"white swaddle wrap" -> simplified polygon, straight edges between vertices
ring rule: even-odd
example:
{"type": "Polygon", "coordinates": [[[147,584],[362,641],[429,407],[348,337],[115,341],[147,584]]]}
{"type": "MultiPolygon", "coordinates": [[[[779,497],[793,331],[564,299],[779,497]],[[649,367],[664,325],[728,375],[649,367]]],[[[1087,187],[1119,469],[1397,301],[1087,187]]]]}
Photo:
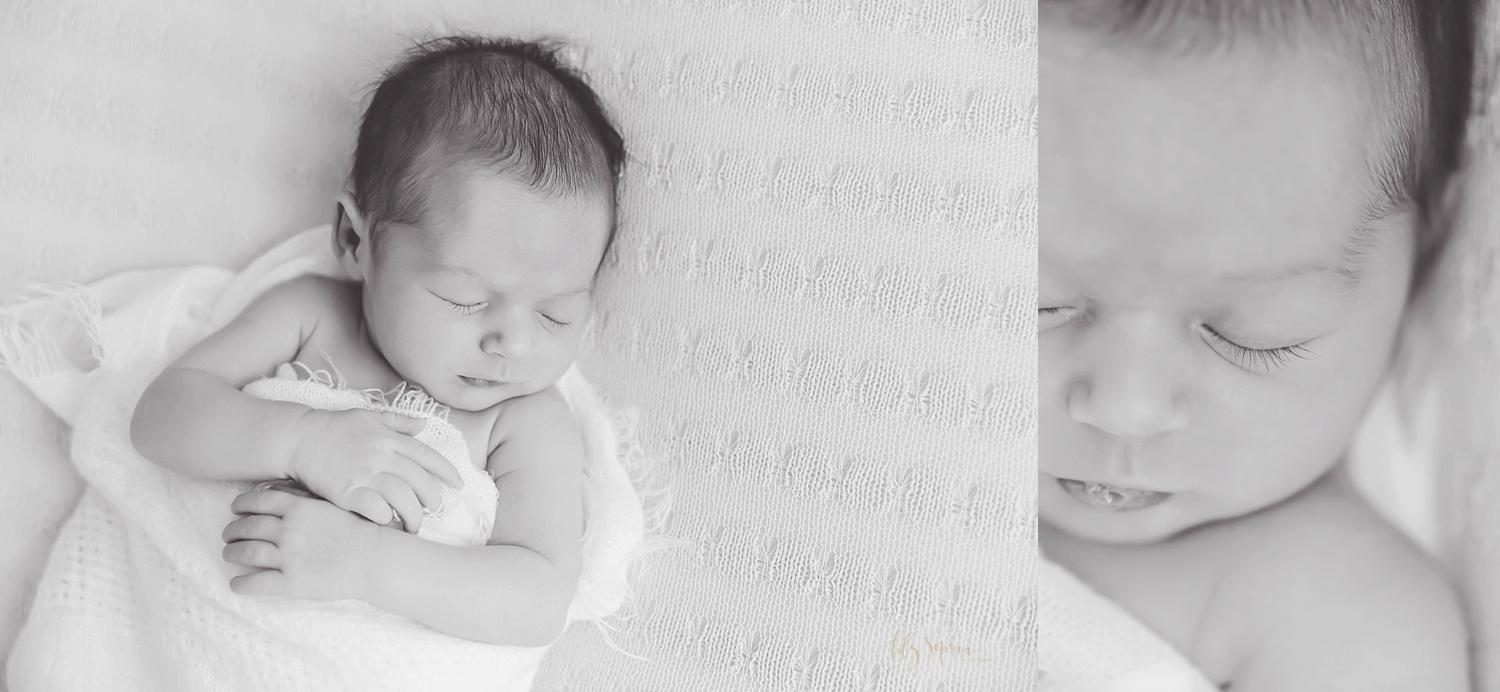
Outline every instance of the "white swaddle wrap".
{"type": "Polygon", "coordinates": [[[1183,655],[1117,604],[1094,591],[1061,566],[1041,558],[1038,576],[1038,692],[1214,692],[1219,689],[1183,655]]]}
{"type": "MultiPolygon", "coordinates": [[[[11,689],[210,690],[527,690],[546,649],[493,646],[452,637],[354,600],[330,603],[240,596],[228,590],[228,579],[241,570],[222,561],[220,532],[231,519],[230,501],[253,484],[201,481],[164,470],[136,454],[128,438],[129,423],[138,395],[161,370],[196,341],[223,326],[266,288],[307,272],[335,276],[338,271],[326,248],[327,227],[293,237],[238,274],[213,267],[132,272],[0,310],[0,361],[73,427],[72,460],[89,486],[53,548],[32,609],[7,666],[11,689]]],[[[637,455],[623,454],[614,424],[588,383],[572,368],[558,384],[585,433],[583,570],[569,620],[597,620],[615,611],[629,595],[626,568],[652,544],[643,540],[647,519],[632,481],[646,471],[637,455]]],[[[433,413],[420,439],[434,446],[465,473],[466,486],[419,536],[450,543],[482,544],[494,520],[495,487],[471,459],[458,431],[433,413]]],[[[247,388],[259,396],[325,404],[343,395],[351,405],[370,405],[369,398],[309,378],[263,380],[247,388]]],[[[665,502],[654,505],[651,521],[661,520],[665,502]]]]}
{"type": "Polygon", "coordinates": [[[459,430],[446,420],[447,409],[417,389],[407,389],[404,385],[395,392],[349,389],[324,371],[314,371],[299,363],[284,363],[273,376],[248,383],[241,391],[257,398],[298,403],[317,409],[339,411],[361,408],[377,411],[394,411],[427,420],[423,430],[414,437],[440,453],[459,473],[463,486],[457,490],[441,483],[442,501],[437,509],[426,509],[416,535],[427,540],[454,546],[478,546],[486,543],[493,530],[498,492],[492,479],[473,462],[465,439],[459,430]]]}

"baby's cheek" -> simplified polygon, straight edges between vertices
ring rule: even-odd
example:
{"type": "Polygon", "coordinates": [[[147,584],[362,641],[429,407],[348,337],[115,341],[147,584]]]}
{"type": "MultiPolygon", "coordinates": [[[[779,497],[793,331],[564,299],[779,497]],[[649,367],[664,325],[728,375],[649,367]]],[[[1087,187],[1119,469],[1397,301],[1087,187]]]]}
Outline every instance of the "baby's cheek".
{"type": "Polygon", "coordinates": [[[549,380],[554,380],[562,375],[575,361],[579,353],[578,345],[558,344],[547,350],[543,357],[545,363],[542,369],[549,380]]]}
{"type": "Polygon", "coordinates": [[[1304,488],[1323,475],[1339,461],[1363,411],[1367,386],[1349,371],[1357,365],[1349,353],[1325,353],[1316,380],[1265,401],[1260,420],[1263,430],[1276,432],[1262,437],[1262,444],[1268,446],[1258,467],[1265,476],[1263,482],[1255,482],[1277,496],[1304,488]]]}
{"type": "Polygon", "coordinates": [[[1393,321],[1386,324],[1355,324],[1347,331],[1332,337],[1320,347],[1316,360],[1308,363],[1310,372],[1304,398],[1312,402],[1311,413],[1313,417],[1326,423],[1351,423],[1361,416],[1368,400],[1381,381],[1389,365],[1395,337],[1396,325],[1393,321]]]}

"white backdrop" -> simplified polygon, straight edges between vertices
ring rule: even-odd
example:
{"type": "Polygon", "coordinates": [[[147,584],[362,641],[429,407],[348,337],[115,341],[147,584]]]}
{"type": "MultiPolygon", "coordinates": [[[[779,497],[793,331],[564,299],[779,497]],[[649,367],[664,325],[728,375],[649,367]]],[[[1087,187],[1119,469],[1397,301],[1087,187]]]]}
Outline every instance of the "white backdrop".
{"type": "Polygon", "coordinates": [[[1466,603],[1473,642],[1476,690],[1500,690],[1500,424],[1500,249],[1500,113],[1495,110],[1500,94],[1500,12],[1493,2],[1482,1],[1478,27],[1473,110],[1468,126],[1464,170],[1454,192],[1454,231],[1431,291],[1419,306],[1418,319],[1406,335],[1407,357],[1399,371],[1401,421],[1407,432],[1413,467],[1435,469],[1435,531],[1439,551],[1456,576],[1466,603]]]}
{"type": "MultiPolygon", "coordinates": [[[[622,194],[622,232],[602,281],[598,334],[583,364],[588,375],[616,404],[639,409],[641,443],[673,487],[675,502],[666,531],[693,546],[657,556],[637,577],[640,597],[615,641],[654,665],[615,654],[590,628],[575,627],[555,646],[537,680],[542,690],[1030,690],[1034,666],[1035,478],[1036,3],[1025,0],[526,0],[477,2],[176,0],[0,2],[0,302],[31,281],[90,280],[123,268],[209,263],[236,266],[298,230],[329,221],[367,86],[410,38],[463,30],[568,39],[621,127],[630,154],[622,194]],[[892,658],[891,640],[897,633],[952,641],[992,660],[963,663],[892,658]]],[[[0,649],[9,650],[53,535],[79,492],[65,458],[67,430],[7,376],[0,373],[0,523],[0,649]]]]}

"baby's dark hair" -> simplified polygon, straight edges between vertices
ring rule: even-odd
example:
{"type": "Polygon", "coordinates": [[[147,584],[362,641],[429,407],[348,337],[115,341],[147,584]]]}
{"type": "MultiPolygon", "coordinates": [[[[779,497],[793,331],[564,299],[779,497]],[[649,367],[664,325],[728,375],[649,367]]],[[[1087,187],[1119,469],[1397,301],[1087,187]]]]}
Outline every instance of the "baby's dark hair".
{"type": "Polygon", "coordinates": [[[595,93],[578,73],[560,63],[554,43],[454,35],[420,43],[382,77],[363,116],[354,155],[352,177],[353,195],[378,246],[384,228],[391,224],[419,225],[432,220],[427,191],[437,172],[466,164],[506,175],[541,193],[559,196],[600,191],[608,194],[612,202],[624,154],[622,139],[606,115],[595,93]]]}
{"type": "Polygon", "coordinates": [[[1449,179],[1459,166],[1465,124],[1470,105],[1474,12],[1474,0],[1043,0],[1044,9],[1064,14],[1069,23],[1100,31],[1109,38],[1160,50],[1194,54],[1225,48],[1242,39],[1266,48],[1309,46],[1333,48],[1368,70],[1398,136],[1376,176],[1392,205],[1412,204],[1419,217],[1417,276],[1421,277],[1445,242],[1448,224],[1440,218],[1443,194],[1449,179]]]}

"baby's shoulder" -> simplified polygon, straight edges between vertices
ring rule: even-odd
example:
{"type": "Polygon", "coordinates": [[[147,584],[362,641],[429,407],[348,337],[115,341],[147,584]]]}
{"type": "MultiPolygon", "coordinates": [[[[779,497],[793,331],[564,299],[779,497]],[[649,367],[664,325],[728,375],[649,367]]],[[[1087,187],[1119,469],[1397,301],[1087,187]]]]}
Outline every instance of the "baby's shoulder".
{"type": "MultiPolygon", "coordinates": [[[[1244,654],[1237,666],[1236,682],[1246,675],[1274,682],[1284,671],[1337,670],[1343,686],[1352,674],[1374,685],[1349,689],[1462,689],[1465,643],[1462,615],[1453,589],[1435,562],[1351,492],[1321,486],[1276,508],[1247,519],[1237,530],[1241,551],[1222,578],[1204,622],[1230,623],[1237,632],[1222,639],[1244,654]]],[[[1265,689],[1282,689],[1282,683],[1267,682],[1265,689]]],[[[1262,689],[1260,684],[1242,687],[1262,689]]]]}
{"type": "Polygon", "coordinates": [[[1389,589],[1416,597],[1453,598],[1448,582],[1434,561],[1351,490],[1326,483],[1247,522],[1256,535],[1245,540],[1245,556],[1236,563],[1248,581],[1272,584],[1297,592],[1306,592],[1321,599],[1354,600],[1374,589],[1389,589]]]}
{"type": "Polygon", "coordinates": [[[275,310],[316,322],[330,315],[341,314],[351,301],[358,299],[350,283],[313,275],[304,275],[275,285],[268,289],[256,299],[257,303],[275,310]]]}
{"type": "Polygon", "coordinates": [[[260,299],[286,303],[290,306],[296,305],[321,311],[345,306],[352,300],[357,299],[357,286],[349,282],[316,275],[302,275],[276,285],[265,291],[260,299]]]}
{"type": "MultiPolygon", "coordinates": [[[[552,385],[535,393],[507,400],[499,404],[489,443],[489,451],[493,455],[496,450],[506,445],[529,448],[534,446],[555,449],[582,449],[582,428],[565,398],[556,386],[552,385]]],[[[536,458],[529,455],[517,455],[514,460],[521,462],[536,458]]],[[[567,454],[564,458],[573,458],[577,455],[567,454]]],[[[491,469],[492,472],[505,469],[491,469]]]]}
{"type": "Polygon", "coordinates": [[[577,430],[578,425],[566,399],[556,385],[551,385],[535,393],[508,399],[500,404],[497,411],[496,428],[512,432],[538,426],[550,428],[560,426],[577,430]]]}

